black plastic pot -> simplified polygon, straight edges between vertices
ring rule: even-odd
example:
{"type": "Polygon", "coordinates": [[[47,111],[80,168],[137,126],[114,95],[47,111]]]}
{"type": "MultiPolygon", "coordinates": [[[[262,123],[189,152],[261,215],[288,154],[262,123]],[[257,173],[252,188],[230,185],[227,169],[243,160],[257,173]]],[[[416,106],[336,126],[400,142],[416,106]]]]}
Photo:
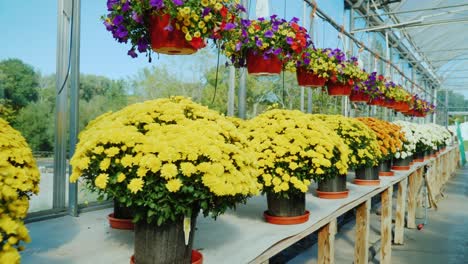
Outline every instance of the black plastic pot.
{"type": "Polygon", "coordinates": [[[389,172],[391,171],[392,161],[393,160],[388,160],[380,162],[379,167],[379,171],[382,172],[389,172]]]}
{"type": "Polygon", "coordinates": [[[393,161],[393,165],[396,166],[409,166],[411,161],[412,161],[412,156],[408,156],[407,158],[403,159],[394,159],[393,161]]]}
{"type": "Polygon", "coordinates": [[[318,190],[322,192],[341,192],[346,191],[346,175],[341,175],[330,179],[324,180],[318,183],[318,190]]]}
{"type": "Polygon", "coordinates": [[[379,180],[379,174],[378,176],[379,170],[379,166],[376,166],[372,167],[365,167],[357,168],[355,171],[355,176],[357,179],[366,180],[379,180]]]}
{"type": "Polygon", "coordinates": [[[183,218],[179,218],[174,222],[170,223],[166,223],[160,226],[155,223],[148,224],[146,220],[144,219],[135,224],[135,240],[134,247],[135,253],[134,257],[137,264],[175,263],[187,264],[192,263],[192,248],[194,237],[196,221],[196,214],[191,219],[191,229],[189,236],[188,245],[185,245],[184,223],[183,218]]]}
{"type": "Polygon", "coordinates": [[[426,152],[417,152],[416,154],[415,152],[414,159],[424,159],[425,153],[426,152]]]}
{"type": "Polygon", "coordinates": [[[115,199],[114,202],[114,215],[113,217],[120,219],[133,219],[134,215],[134,213],[132,209],[123,205],[117,201],[115,199]]]}
{"type": "Polygon", "coordinates": [[[305,193],[297,194],[290,194],[288,199],[273,193],[267,193],[268,214],[272,216],[279,216],[283,217],[284,216],[288,217],[299,216],[304,215],[305,211],[305,193]]]}

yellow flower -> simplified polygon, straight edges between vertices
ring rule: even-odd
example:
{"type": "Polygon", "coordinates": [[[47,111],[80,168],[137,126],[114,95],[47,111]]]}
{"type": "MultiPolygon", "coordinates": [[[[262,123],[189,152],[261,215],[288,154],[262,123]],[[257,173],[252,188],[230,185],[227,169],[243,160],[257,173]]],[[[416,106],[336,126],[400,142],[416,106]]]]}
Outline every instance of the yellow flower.
{"type": "Polygon", "coordinates": [[[131,193],[136,194],[137,192],[142,190],[144,185],[144,181],[140,178],[135,178],[130,181],[130,182],[127,186],[131,193]]]}
{"type": "Polygon", "coordinates": [[[182,187],[182,183],[180,179],[173,179],[169,181],[168,181],[165,185],[167,189],[171,192],[176,192],[182,187]]]}
{"type": "Polygon", "coordinates": [[[160,172],[162,177],[166,179],[170,179],[175,177],[178,173],[178,170],[176,165],[172,163],[166,163],[161,167],[161,171],[160,172]]]}
{"type": "Polygon", "coordinates": [[[117,178],[117,182],[119,183],[123,182],[126,178],[125,174],[121,173],[120,172],[117,178]]]}
{"type": "Polygon", "coordinates": [[[109,168],[111,161],[109,158],[107,158],[103,159],[100,163],[100,169],[101,171],[105,171],[109,168]]]}
{"type": "Polygon", "coordinates": [[[201,0],[201,2],[202,6],[207,7],[209,3],[209,1],[207,0],[201,0]]]}
{"type": "Polygon", "coordinates": [[[185,39],[188,41],[191,41],[192,39],[192,35],[191,37],[190,33],[188,33],[185,35],[185,39]]]}
{"type": "Polygon", "coordinates": [[[191,163],[187,162],[183,162],[180,164],[180,168],[183,175],[188,176],[188,177],[197,172],[197,168],[191,163]]]}
{"type": "Polygon", "coordinates": [[[101,189],[105,189],[107,185],[108,179],[108,174],[102,173],[95,178],[95,183],[96,187],[97,187],[101,189]]]}

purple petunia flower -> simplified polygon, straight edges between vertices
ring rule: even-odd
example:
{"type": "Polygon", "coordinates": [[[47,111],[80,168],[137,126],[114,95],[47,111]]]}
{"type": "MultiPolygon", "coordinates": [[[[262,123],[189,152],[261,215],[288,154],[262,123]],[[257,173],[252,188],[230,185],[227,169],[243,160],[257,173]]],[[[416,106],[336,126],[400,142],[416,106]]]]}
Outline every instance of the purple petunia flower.
{"type": "Polygon", "coordinates": [[[262,47],[263,45],[263,43],[261,39],[257,39],[259,40],[256,40],[256,46],[258,47],[262,47]]]}
{"type": "Polygon", "coordinates": [[[116,29],[116,33],[115,31],[117,37],[121,40],[126,40],[127,35],[128,37],[128,32],[125,26],[121,25],[116,29]]]}
{"type": "Polygon", "coordinates": [[[299,18],[295,17],[293,17],[291,21],[291,22],[298,23],[299,22],[299,18]]]}
{"type": "Polygon", "coordinates": [[[272,38],[273,36],[273,32],[271,30],[267,30],[264,34],[265,37],[268,38],[272,38]]]}
{"type": "Polygon", "coordinates": [[[148,41],[144,38],[140,38],[142,39],[139,39],[137,43],[138,51],[141,53],[145,52],[148,48],[148,41]]]}
{"type": "Polygon", "coordinates": [[[122,6],[122,10],[123,12],[127,12],[130,8],[130,4],[129,1],[126,1],[122,6]]]}
{"type": "Polygon", "coordinates": [[[121,23],[122,25],[122,23],[124,19],[122,15],[117,15],[112,21],[112,22],[115,26],[119,26],[121,23]]]}
{"type": "Polygon", "coordinates": [[[236,9],[242,11],[243,12],[247,12],[245,7],[243,5],[239,4],[237,4],[236,7],[236,9]]]}
{"type": "Polygon", "coordinates": [[[113,27],[112,23],[107,21],[106,19],[103,23],[108,31],[110,31],[114,28],[113,27]]]}
{"type": "Polygon", "coordinates": [[[241,51],[240,50],[242,46],[242,43],[241,42],[237,42],[235,46],[235,50],[237,51],[241,51]]]}
{"type": "Polygon", "coordinates": [[[289,37],[287,37],[286,40],[287,44],[292,45],[293,43],[293,38],[289,37]]]}
{"type": "Polygon", "coordinates": [[[282,51],[282,49],[280,48],[278,48],[274,50],[273,53],[275,55],[279,55],[282,51]]]}
{"type": "Polygon", "coordinates": [[[172,1],[176,6],[180,6],[184,4],[183,0],[174,0],[172,1]]]}
{"type": "Polygon", "coordinates": [[[133,12],[132,15],[132,19],[136,22],[140,24],[143,24],[143,17],[138,15],[136,12],[133,12]]]}
{"type": "Polygon", "coordinates": [[[203,10],[202,16],[204,17],[205,16],[209,14],[211,10],[211,8],[205,7],[203,10]]]}
{"type": "Polygon", "coordinates": [[[251,25],[251,21],[247,19],[242,19],[241,22],[242,26],[245,27],[249,27],[251,25]]]}
{"type": "Polygon", "coordinates": [[[114,6],[114,5],[119,4],[120,0],[108,0],[107,3],[107,5],[108,11],[112,11],[114,6]]]}
{"type": "Polygon", "coordinates": [[[224,28],[224,30],[230,30],[236,28],[236,24],[232,23],[227,23],[224,28]]]}
{"type": "Polygon", "coordinates": [[[303,59],[305,65],[309,65],[310,63],[310,59],[306,57],[306,58],[303,59]]]}
{"type": "Polygon", "coordinates": [[[169,24],[165,27],[164,28],[165,31],[170,31],[171,33],[174,29],[172,25],[170,24],[172,23],[167,23],[169,24]]]}
{"type": "Polygon", "coordinates": [[[134,48],[133,48],[129,50],[127,54],[133,58],[136,58],[138,56],[137,53],[136,53],[134,48]]]}
{"type": "Polygon", "coordinates": [[[164,2],[163,0],[150,0],[149,2],[151,7],[156,7],[157,9],[161,9],[165,7],[164,2]]]}

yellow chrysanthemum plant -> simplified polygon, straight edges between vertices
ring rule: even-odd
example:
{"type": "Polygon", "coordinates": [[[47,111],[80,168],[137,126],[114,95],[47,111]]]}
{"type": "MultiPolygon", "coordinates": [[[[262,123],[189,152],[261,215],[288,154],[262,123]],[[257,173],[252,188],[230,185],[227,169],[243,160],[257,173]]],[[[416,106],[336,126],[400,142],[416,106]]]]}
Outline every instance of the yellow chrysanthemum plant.
{"type": "Polygon", "coordinates": [[[18,251],[23,249],[23,243],[29,243],[31,240],[27,229],[23,221],[27,214],[29,207],[29,200],[32,195],[39,193],[39,188],[40,174],[30,148],[25,140],[18,131],[14,129],[4,120],[0,118],[0,263],[20,263],[20,255],[18,251]]]}
{"type": "Polygon", "coordinates": [[[382,157],[380,160],[380,176],[393,176],[393,172],[391,172],[391,165],[392,160],[398,152],[403,151],[403,142],[406,141],[404,134],[399,126],[395,124],[382,120],[374,118],[366,117],[368,118],[362,117],[357,119],[364,123],[374,131],[377,137],[381,152],[382,152],[382,157]]]}
{"type": "Polygon", "coordinates": [[[376,135],[373,130],[372,130],[360,121],[352,118],[345,117],[341,115],[331,115],[317,114],[311,116],[313,120],[322,120],[342,138],[344,142],[348,147],[350,151],[349,159],[348,163],[349,169],[353,170],[359,167],[370,167],[378,165],[382,154],[378,143],[376,135]]]}
{"type": "MultiPolygon", "coordinates": [[[[258,171],[255,162],[255,155],[248,147],[247,139],[230,121],[216,112],[182,97],[174,97],[167,99],[159,99],[131,105],[115,113],[107,114],[93,122],[81,133],[75,154],[71,160],[72,169],[71,182],[77,181],[80,177],[91,186],[102,194],[115,199],[134,210],[135,214],[135,240],[144,239],[139,237],[140,230],[147,225],[151,227],[164,226],[171,224],[182,224],[183,220],[192,218],[192,224],[199,210],[203,210],[204,215],[218,216],[230,208],[234,208],[236,204],[245,202],[248,197],[259,193],[259,185],[257,181],[258,171]]],[[[136,262],[146,254],[138,251],[136,246],[135,256],[136,262]]]]}
{"type": "Polygon", "coordinates": [[[308,190],[312,180],[319,182],[339,175],[346,174],[348,167],[348,160],[349,150],[340,137],[331,131],[320,121],[312,121],[308,115],[299,111],[274,109],[266,112],[245,123],[244,128],[248,136],[251,146],[256,152],[260,173],[258,180],[263,187],[262,193],[267,194],[268,204],[268,211],[264,213],[268,222],[273,217],[307,215],[305,222],[309,216],[305,210],[305,194],[308,190]],[[290,204],[288,209],[278,207],[283,201],[290,204]]]}
{"type": "MultiPolygon", "coordinates": [[[[381,154],[375,133],[363,123],[355,119],[345,117],[341,115],[329,115],[317,114],[315,115],[310,115],[312,120],[320,120],[325,122],[329,129],[334,131],[342,139],[349,149],[349,153],[348,166],[350,170],[354,170],[360,167],[372,167],[378,165],[381,154]]],[[[344,174],[329,180],[321,182],[319,181],[317,193],[320,198],[331,199],[347,198],[349,192],[346,187],[346,174],[344,174]]]]}

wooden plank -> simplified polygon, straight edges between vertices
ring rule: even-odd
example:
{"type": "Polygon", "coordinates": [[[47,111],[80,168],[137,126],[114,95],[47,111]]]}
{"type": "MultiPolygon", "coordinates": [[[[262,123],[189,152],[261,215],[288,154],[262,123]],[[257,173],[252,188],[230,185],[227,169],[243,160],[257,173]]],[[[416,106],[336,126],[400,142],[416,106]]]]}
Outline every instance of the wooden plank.
{"type": "Polygon", "coordinates": [[[410,228],[416,228],[416,221],[415,223],[416,217],[415,218],[416,210],[416,179],[418,172],[416,171],[411,174],[408,178],[408,204],[407,223],[407,227],[410,228]]]}
{"type": "Polygon", "coordinates": [[[335,236],[337,228],[337,224],[336,219],[332,220],[332,221],[321,228],[318,233],[318,264],[331,264],[335,263],[334,254],[334,244],[335,236]]]}
{"type": "Polygon", "coordinates": [[[391,256],[392,234],[392,200],[393,186],[389,186],[386,190],[382,192],[381,201],[382,205],[381,224],[381,235],[380,264],[391,264],[391,256]]]}
{"type": "MultiPolygon", "coordinates": [[[[375,189],[368,193],[344,205],[332,213],[314,223],[306,229],[300,233],[296,234],[277,242],[249,263],[256,264],[260,264],[264,261],[267,260],[283,250],[293,244],[316,231],[323,226],[333,220],[352,209],[365,202],[376,195],[380,193],[388,187],[387,185],[375,189]]],[[[407,171],[408,175],[413,175],[414,180],[416,180],[416,177],[414,177],[422,168],[425,163],[420,163],[416,165],[416,167],[412,166],[411,170],[407,171]]],[[[411,228],[416,228],[415,220],[415,216],[416,204],[414,199],[413,205],[414,209],[412,214],[413,216],[413,226],[415,226],[411,228]]],[[[408,189],[408,219],[411,216],[409,202],[410,204],[410,193],[408,189]]],[[[404,179],[404,177],[392,182],[388,184],[390,185],[395,184],[404,179]]],[[[408,223],[408,228],[410,225],[408,223]]]]}
{"type": "Polygon", "coordinates": [[[370,199],[357,207],[356,216],[356,236],[354,254],[354,264],[368,264],[369,240],[370,215],[371,201],[370,199]]]}
{"type": "Polygon", "coordinates": [[[406,202],[407,188],[408,184],[408,180],[407,178],[402,181],[400,181],[398,185],[397,202],[396,215],[395,230],[394,243],[397,244],[402,245],[404,242],[404,230],[405,220],[406,202]]]}

